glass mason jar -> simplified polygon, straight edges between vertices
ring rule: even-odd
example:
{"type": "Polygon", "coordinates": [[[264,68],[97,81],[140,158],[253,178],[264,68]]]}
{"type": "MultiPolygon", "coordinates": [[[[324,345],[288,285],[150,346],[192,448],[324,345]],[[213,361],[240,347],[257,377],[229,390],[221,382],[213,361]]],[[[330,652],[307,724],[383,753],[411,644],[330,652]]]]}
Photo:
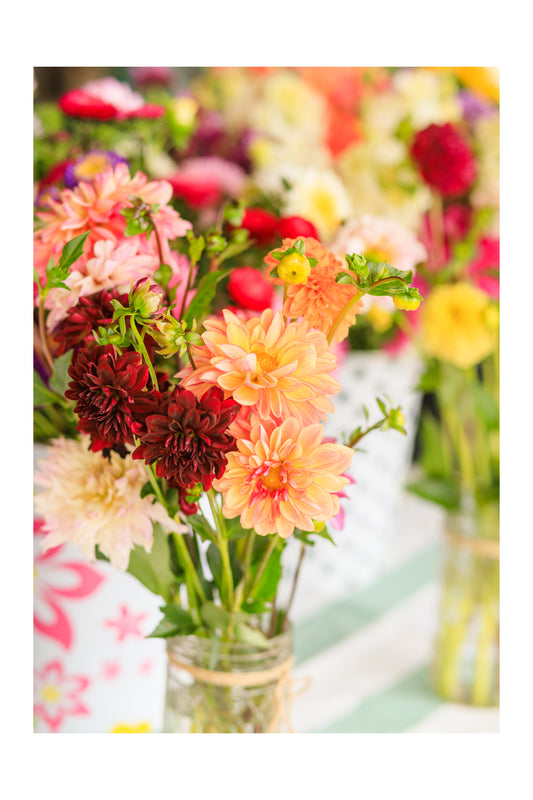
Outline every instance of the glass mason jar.
{"type": "Polygon", "coordinates": [[[285,717],[285,696],[293,660],[292,632],[289,630],[269,640],[268,649],[236,642],[225,642],[215,638],[204,638],[194,635],[173,637],[167,641],[168,666],[163,729],[163,733],[262,733],[279,732],[285,717]]]}
{"type": "Polygon", "coordinates": [[[455,514],[448,517],[446,549],[439,623],[436,641],[433,668],[433,685],[438,694],[449,701],[481,706],[493,706],[499,704],[499,507],[497,503],[480,509],[476,514],[455,514]]]}

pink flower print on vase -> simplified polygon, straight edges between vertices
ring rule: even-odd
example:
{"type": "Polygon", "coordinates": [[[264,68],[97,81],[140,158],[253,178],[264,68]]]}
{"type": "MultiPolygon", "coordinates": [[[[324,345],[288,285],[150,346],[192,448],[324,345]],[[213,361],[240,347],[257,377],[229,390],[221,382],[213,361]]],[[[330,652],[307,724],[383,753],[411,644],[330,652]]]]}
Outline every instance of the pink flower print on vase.
{"type": "Polygon", "coordinates": [[[42,721],[48,728],[50,732],[58,732],[67,717],[77,715],[89,715],[89,709],[84,703],[80,696],[90,685],[89,677],[65,674],[62,664],[58,661],[53,661],[44,666],[42,670],[35,670],[34,697],[34,716],[37,724],[42,721]]]}
{"type": "Polygon", "coordinates": [[[116,628],[117,642],[122,642],[127,636],[131,636],[140,638],[144,637],[144,633],[140,628],[141,623],[146,617],[146,613],[135,614],[130,611],[126,605],[122,604],[119,608],[119,613],[117,619],[104,620],[104,626],[112,628],[116,628]]]}
{"type": "Polygon", "coordinates": [[[105,680],[115,680],[121,673],[121,667],[119,663],[114,661],[107,661],[103,663],[101,674],[101,677],[105,680]]]}
{"type": "Polygon", "coordinates": [[[34,522],[34,628],[36,632],[57,642],[67,650],[72,649],[74,632],[72,623],[64,606],[70,601],[75,601],[85,598],[94,593],[104,581],[104,577],[90,565],[82,561],[63,560],[65,555],[65,549],[62,545],[51,549],[44,553],[40,549],[40,543],[46,534],[42,529],[44,524],[43,520],[37,518],[34,522]]]}

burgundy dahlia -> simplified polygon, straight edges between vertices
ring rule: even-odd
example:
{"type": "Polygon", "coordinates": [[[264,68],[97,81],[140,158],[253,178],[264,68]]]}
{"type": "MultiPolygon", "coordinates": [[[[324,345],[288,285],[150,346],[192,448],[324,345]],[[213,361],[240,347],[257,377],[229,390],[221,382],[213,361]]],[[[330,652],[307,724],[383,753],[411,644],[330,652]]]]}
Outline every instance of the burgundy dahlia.
{"type": "Polygon", "coordinates": [[[91,435],[91,448],[95,451],[110,448],[123,455],[126,451],[125,444],[134,444],[134,438],[145,432],[145,418],[157,410],[159,392],[146,389],[149,374],[148,368],[142,361],[140,354],[134,351],[126,351],[120,355],[113,345],[98,345],[94,342],[79,348],[75,353],[68,371],[71,378],[64,396],[76,401],[75,411],[79,417],[78,430],[91,435]]]}
{"type": "Polygon", "coordinates": [[[176,386],[169,392],[165,393],[161,399],[158,411],[146,418],[146,431],[141,437],[141,443],[133,453],[133,458],[141,458],[150,464],[156,463],[156,474],[168,480],[173,485],[186,488],[200,482],[207,491],[211,487],[212,479],[222,477],[227,461],[225,453],[234,447],[235,440],[226,430],[241,407],[231,399],[224,400],[223,392],[217,387],[211,388],[199,399],[189,390],[176,386]]]}
{"type": "Polygon", "coordinates": [[[93,339],[92,332],[100,326],[104,327],[112,325],[112,319],[115,310],[111,303],[111,299],[118,299],[123,306],[128,306],[128,293],[121,294],[114,288],[109,291],[105,290],[89,295],[80,297],[76,305],[68,310],[67,315],[54,330],[54,337],[59,345],[56,355],[61,355],[67,351],[93,339]]]}
{"type": "Polygon", "coordinates": [[[417,165],[425,182],[444,197],[459,196],[469,189],[476,176],[476,168],[474,156],[468,143],[456,127],[449,123],[443,124],[432,124],[417,133],[411,146],[411,154],[417,165]]]}

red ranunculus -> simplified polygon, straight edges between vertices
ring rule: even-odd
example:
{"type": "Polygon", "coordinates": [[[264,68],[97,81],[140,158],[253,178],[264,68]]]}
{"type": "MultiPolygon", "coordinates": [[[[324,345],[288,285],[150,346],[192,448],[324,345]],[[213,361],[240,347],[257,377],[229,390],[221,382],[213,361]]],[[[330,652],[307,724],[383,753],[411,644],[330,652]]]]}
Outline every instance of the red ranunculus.
{"type": "Polygon", "coordinates": [[[169,176],[165,179],[171,184],[175,196],[182,198],[193,208],[203,208],[214,205],[220,201],[222,194],[220,187],[217,181],[204,176],[188,175],[185,171],[173,176],[169,176]]]}
{"type": "Polygon", "coordinates": [[[267,244],[273,241],[277,234],[277,230],[278,218],[271,213],[259,207],[246,208],[240,227],[248,230],[250,237],[256,241],[258,245],[262,245],[267,244]]]}
{"type": "Polygon", "coordinates": [[[269,282],[261,271],[255,268],[248,266],[235,268],[231,273],[228,284],[228,292],[234,301],[244,308],[252,310],[261,311],[267,308],[271,307],[274,296],[274,288],[271,282],[269,282]]]}
{"type": "Polygon", "coordinates": [[[298,216],[287,216],[282,218],[278,221],[277,228],[277,233],[280,238],[314,237],[319,242],[319,234],[314,224],[305,218],[298,216]]]}
{"type": "Polygon", "coordinates": [[[459,196],[470,188],[476,177],[476,166],[473,153],[468,143],[456,127],[449,123],[443,124],[432,124],[416,134],[411,146],[411,154],[418,167],[423,178],[428,185],[445,197],[459,196]]]}
{"type": "Polygon", "coordinates": [[[61,97],[58,102],[60,108],[66,115],[92,119],[107,120],[117,118],[118,114],[116,107],[87,92],[82,89],[72,89],[61,97]]]}

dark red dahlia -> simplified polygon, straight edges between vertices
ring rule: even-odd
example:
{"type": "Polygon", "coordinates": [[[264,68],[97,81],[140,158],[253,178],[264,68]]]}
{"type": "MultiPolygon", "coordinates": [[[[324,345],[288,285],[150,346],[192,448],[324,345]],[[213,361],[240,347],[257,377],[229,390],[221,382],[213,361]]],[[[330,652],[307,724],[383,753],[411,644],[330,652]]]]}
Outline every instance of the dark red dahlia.
{"type": "Polygon", "coordinates": [[[67,315],[54,330],[54,337],[58,344],[57,355],[61,355],[67,351],[75,348],[89,340],[93,340],[92,331],[100,327],[111,326],[114,310],[110,300],[117,299],[124,306],[128,306],[128,293],[120,294],[114,288],[109,291],[105,290],[89,295],[80,297],[76,305],[68,310],[67,315]]]}
{"type": "Polygon", "coordinates": [[[234,447],[235,440],[226,430],[240,409],[239,405],[230,398],[224,400],[223,392],[217,387],[211,388],[199,399],[189,390],[177,386],[162,396],[157,413],[146,417],[146,432],[141,435],[141,443],[132,454],[134,458],[141,458],[150,464],[156,463],[156,475],[168,479],[171,485],[187,487],[200,482],[208,491],[214,478],[222,476],[227,462],[226,453],[234,447]]]}
{"type": "Polygon", "coordinates": [[[416,134],[411,146],[411,155],[417,164],[421,174],[426,183],[445,197],[459,196],[469,189],[476,176],[476,167],[473,153],[468,143],[456,127],[449,123],[443,124],[432,124],[416,134]]]}
{"type": "Polygon", "coordinates": [[[140,354],[135,351],[126,351],[120,355],[112,344],[104,346],[91,342],[75,351],[71,365],[68,371],[71,378],[64,396],[76,401],[75,411],[79,417],[78,430],[91,435],[91,450],[113,449],[124,456],[125,444],[134,444],[134,438],[145,432],[145,418],[156,411],[160,395],[158,391],[146,389],[149,374],[148,368],[142,361],[140,354]]]}
{"type": "Polygon", "coordinates": [[[269,282],[261,271],[253,267],[247,266],[234,268],[231,272],[228,284],[228,292],[234,301],[240,304],[243,308],[257,311],[261,311],[271,307],[274,297],[274,289],[273,284],[269,282]]]}

